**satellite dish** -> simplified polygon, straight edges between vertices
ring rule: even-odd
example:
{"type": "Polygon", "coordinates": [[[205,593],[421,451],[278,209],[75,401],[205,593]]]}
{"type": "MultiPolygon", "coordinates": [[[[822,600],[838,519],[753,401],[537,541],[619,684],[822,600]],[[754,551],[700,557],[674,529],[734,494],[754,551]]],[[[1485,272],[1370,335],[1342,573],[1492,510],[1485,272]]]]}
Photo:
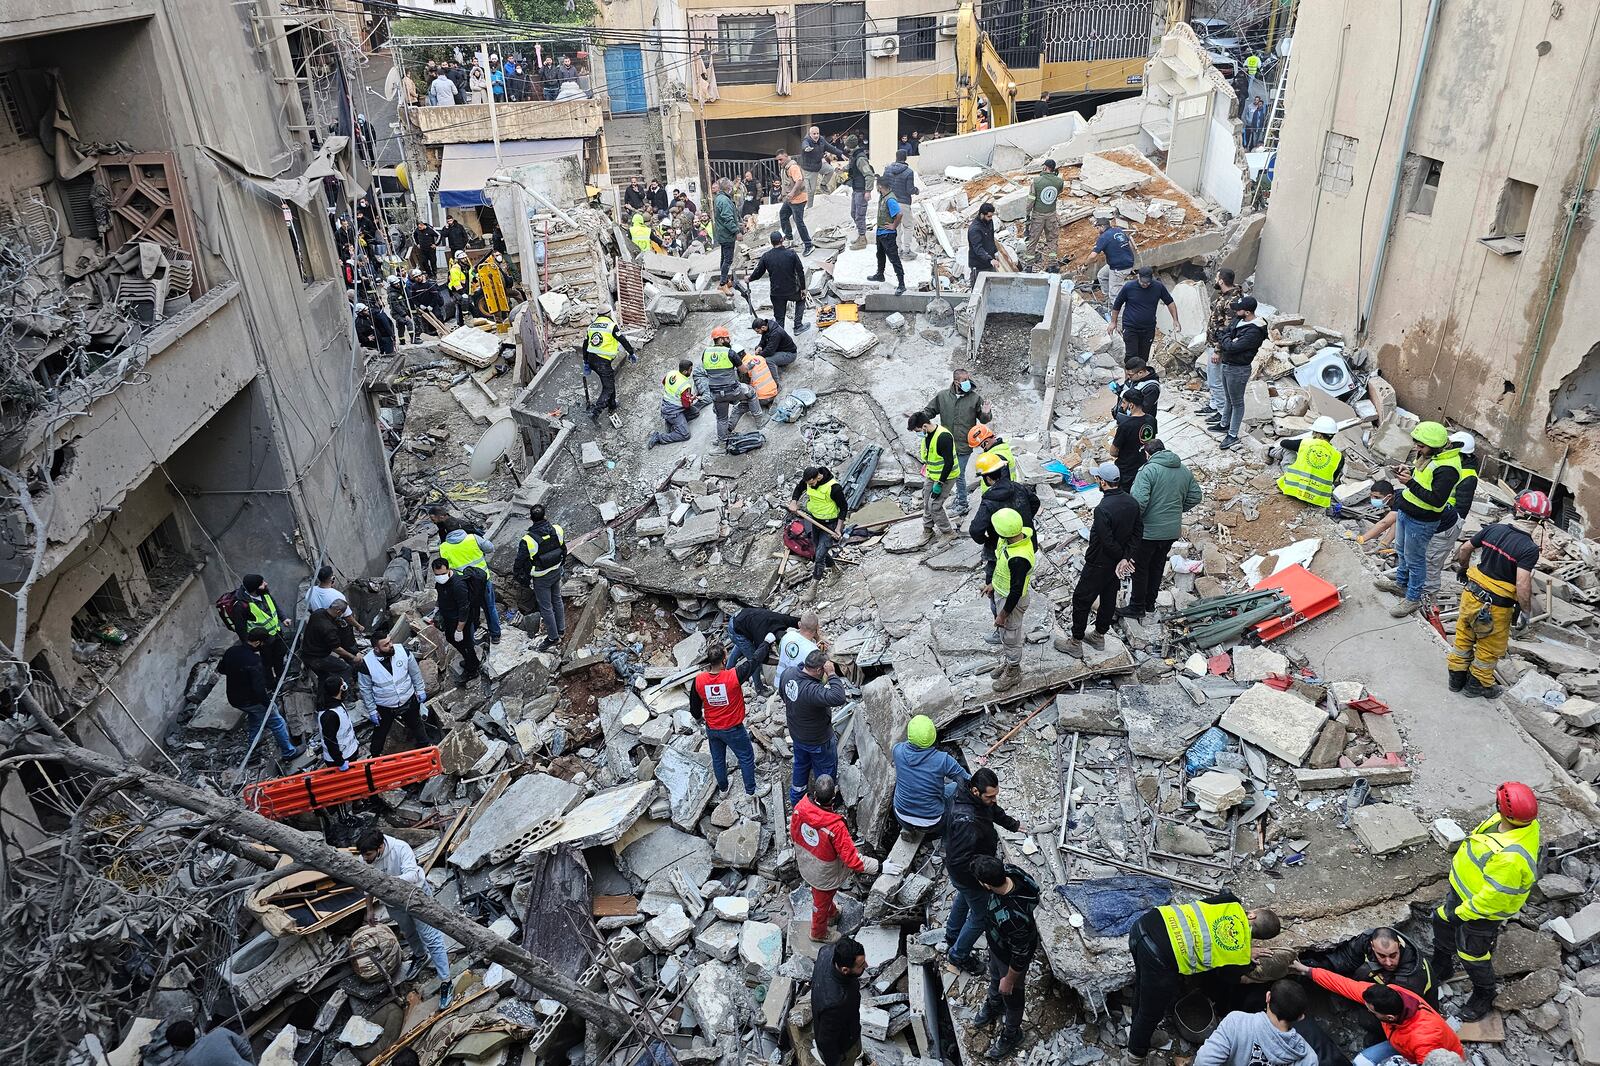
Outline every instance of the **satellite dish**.
{"type": "Polygon", "coordinates": [[[516,428],[513,420],[508,417],[495,422],[483,433],[473,450],[469,466],[470,475],[474,481],[486,481],[493,472],[494,465],[506,454],[516,439],[516,428]]]}

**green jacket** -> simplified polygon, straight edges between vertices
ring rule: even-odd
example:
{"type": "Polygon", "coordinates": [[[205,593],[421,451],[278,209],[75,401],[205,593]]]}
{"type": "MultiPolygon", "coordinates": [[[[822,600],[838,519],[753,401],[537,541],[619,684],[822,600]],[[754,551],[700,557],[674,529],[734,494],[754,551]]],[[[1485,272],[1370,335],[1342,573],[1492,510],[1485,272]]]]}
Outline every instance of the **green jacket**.
{"type": "Polygon", "coordinates": [[[953,386],[942,390],[931,399],[924,409],[924,414],[930,417],[937,417],[939,424],[952,431],[956,453],[963,455],[970,453],[971,447],[968,443],[968,434],[975,424],[990,421],[980,410],[984,402],[976,388],[967,393],[958,393],[953,386]]]}
{"type": "Polygon", "coordinates": [[[712,223],[712,235],[714,243],[723,244],[735,242],[739,236],[740,227],[736,208],[732,199],[721,192],[714,197],[712,223]]]}
{"type": "Polygon", "coordinates": [[[1178,540],[1182,526],[1182,514],[1201,503],[1202,492],[1195,478],[1171,450],[1162,450],[1151,456],[1135,477],[1129,493],[1140,505],[1143,524],[1143,539],[1150,541],[1178,540]]]}

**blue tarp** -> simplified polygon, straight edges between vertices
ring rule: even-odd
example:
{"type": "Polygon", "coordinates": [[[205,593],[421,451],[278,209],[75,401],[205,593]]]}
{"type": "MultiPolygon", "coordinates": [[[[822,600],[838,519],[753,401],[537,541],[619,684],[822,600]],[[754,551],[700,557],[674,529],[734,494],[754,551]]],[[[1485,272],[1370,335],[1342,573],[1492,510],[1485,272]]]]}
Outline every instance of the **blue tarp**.
{"type": "Polygon", "coordinates": [[[1118,936],[1127,934],[1140,916],[1151,908],[1168,904],[1172,899],[1172,885],[1162,879],[1140,875],[1121,875],[1057,886],[1057,891],[1083,915],[1086,933],[1096,936],[1118,936]]]}

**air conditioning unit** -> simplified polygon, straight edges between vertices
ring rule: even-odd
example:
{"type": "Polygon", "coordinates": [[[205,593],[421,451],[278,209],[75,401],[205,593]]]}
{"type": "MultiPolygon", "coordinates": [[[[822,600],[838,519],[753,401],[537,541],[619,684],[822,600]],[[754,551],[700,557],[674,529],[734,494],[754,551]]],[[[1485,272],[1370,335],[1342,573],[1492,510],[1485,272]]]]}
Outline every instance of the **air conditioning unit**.
{"type": "Polygon", "coordinates": [[[938,26],[939,37],[954,38],[958,35],[958,15],[954,14],[939,15],[938,26]]]}
{"type": "Polygon", "coordinates": [[[891,57],[896,56],[900,48],[900,38],[894,35],[870,38],[868,50],[869,54],[876,57],[891,57]]]}

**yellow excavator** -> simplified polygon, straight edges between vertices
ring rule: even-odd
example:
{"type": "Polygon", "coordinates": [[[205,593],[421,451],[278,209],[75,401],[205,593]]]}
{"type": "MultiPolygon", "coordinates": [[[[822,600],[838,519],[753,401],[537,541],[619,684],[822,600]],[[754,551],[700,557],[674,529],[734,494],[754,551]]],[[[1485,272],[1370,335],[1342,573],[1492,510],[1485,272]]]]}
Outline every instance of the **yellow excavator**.
{"type": "Polygon", "coordinates": [[[988,33],[980,29],[973,1],[967,0],[960,5],[957,16],[956,59],[957,113],[958,133],[966,133],[993,126],[1009,125],[1016,120],[1017,83],[1006,63],[1002,60],[988,33]]]}

